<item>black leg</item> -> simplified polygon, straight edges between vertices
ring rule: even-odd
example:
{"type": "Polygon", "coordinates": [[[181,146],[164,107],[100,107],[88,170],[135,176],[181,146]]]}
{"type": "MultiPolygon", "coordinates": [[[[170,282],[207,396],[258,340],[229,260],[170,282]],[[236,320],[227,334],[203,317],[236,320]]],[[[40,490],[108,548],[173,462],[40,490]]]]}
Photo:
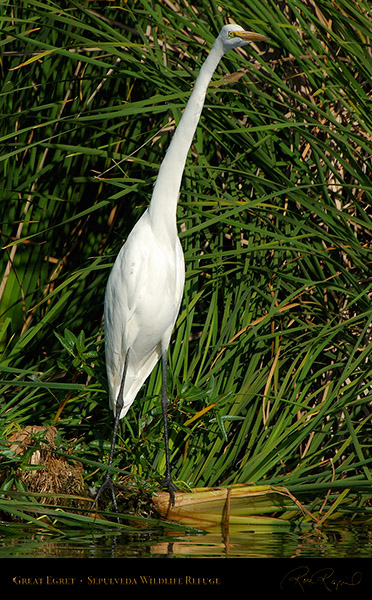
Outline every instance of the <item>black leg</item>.
{"type": "Polygon", "coordinates": [[[171,477],[170,466],[169,443],[168,428],[167,417],[168,407],[167,384],[167,351],[163,351],[162,360],[162,391],[161,402],[164,427],[164,436],[166,459],[166,477],[161,486],[162,487],[167,489],[170,495],[171,505],[174,506],[175,502],[175,492],[179,490],[173,482],[171,477]]]}
{"type": "MultiPolygon", "coordinates": [[[[116,440],[120,419],[121,410],[122,410],[124,402],[123,393],[128,364],[129,348],[126,355],[123,373],[120,387],[116,403],[115,417],[112,441],[110,451],[108,462],[108,466],[105,478],[101,486],[91,507],[92,511],[97,503],[101,495],[106,488],[109,488],[115,512],[117,512],[117,503],[114,488],[117,484],[112,481],[111,472],[116,440]]],[[[122,486],[116,486],[120,488],[122,486]]]]}

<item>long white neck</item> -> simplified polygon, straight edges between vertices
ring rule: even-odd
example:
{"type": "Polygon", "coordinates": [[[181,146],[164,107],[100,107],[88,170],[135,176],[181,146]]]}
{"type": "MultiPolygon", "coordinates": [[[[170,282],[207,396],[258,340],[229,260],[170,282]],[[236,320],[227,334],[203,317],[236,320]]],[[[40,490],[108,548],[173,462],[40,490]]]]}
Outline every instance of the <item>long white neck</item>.
{"type": "Polygon", "coordinates": [[[176,233],[176,212],[179,192],[185,165],[189,149],[202,112],[208,85],[218,64],[224,53],[222,42],[217,38],[197,77],[194,88],[159,170],[149,207],[149,212],[153,227],[162,235],[173,237],[176,233]]]}

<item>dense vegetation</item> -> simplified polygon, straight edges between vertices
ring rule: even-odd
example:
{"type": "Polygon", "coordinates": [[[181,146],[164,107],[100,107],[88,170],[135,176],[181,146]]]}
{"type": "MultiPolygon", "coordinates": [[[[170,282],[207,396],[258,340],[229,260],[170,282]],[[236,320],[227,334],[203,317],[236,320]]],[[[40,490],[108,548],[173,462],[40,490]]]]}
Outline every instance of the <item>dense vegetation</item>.
{"type": "MultiPolygon", "coordinates": [[[[164,1],[62,2],[31,0],[27,3],[3,2],[1,16],[1,234],[0,329],[1,359],[0,420],[3,487],[23,489],[19,468],[27,469],[27,456],[9,451],[8,437],[30,425],[57,426],[56,451],[82,464],[85,481],[91,486],[100,484],[112,430],[112,415],[108,408],[103,349],[103,296],[109,269],[126,236],[148,203],[159,164],[186,103],[198,71],[221,26],[231,21],[268,35],[271,42],[227,54],[214,76],[185,170],[178,212],[179,230],[186,261],[185,295],[169,352],[169,387],[172,466],[175,479],[193,487],[253,482],[285,486],[311,510],[327,517],[336,509],[346,514],[367,513],[371,492],[371,296],[372,278],[371,245],[372,67],[370,37],[372,26],[369,2],[309,0],[205,2],[164,1]]],[[[124,423],[114,463],[121,477],[131,474],[135,485],[154,484],[163,476],[165,462],[160,405],[161,365],[153,372],[124,423]]]]}

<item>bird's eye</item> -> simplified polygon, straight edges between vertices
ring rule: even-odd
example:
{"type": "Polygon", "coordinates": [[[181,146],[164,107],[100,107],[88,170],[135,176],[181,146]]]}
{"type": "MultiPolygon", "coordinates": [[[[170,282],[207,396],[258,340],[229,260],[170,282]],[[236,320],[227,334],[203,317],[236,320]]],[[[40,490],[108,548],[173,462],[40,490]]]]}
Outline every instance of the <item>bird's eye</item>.
{"type": "Polygon", "coordinates": [[[229,31],[228,33],[228,37],[230,38],[234,38],[235,36],[235,32],[233,31],[229,31]]]}

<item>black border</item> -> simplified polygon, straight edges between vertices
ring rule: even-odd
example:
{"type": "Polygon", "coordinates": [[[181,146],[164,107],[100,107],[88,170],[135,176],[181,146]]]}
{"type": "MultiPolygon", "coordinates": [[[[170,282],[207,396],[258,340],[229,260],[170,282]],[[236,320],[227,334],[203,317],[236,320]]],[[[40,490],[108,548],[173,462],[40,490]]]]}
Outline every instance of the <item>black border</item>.
{"type": "Polygon", "coordinates": [[[372,589],[372,559],[298,559],[202,558],[168,558],[77,559],[0,559],[2,590],[13,595],[34,592],[40,598],[55,592],[70,593],[96,590],[104,595],[123,594],[130,598],[137,594],[155,594],[158,589],[162,598],[178,596],[179,591],[191,594],[211,594],[215,597],[235,592],[241,594],[238,598],[273,593],[275,598],[307,597],[359,597],[364,593],[369,597],[372,589]]]}

